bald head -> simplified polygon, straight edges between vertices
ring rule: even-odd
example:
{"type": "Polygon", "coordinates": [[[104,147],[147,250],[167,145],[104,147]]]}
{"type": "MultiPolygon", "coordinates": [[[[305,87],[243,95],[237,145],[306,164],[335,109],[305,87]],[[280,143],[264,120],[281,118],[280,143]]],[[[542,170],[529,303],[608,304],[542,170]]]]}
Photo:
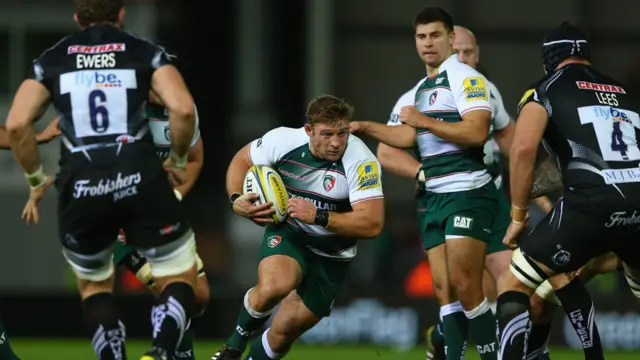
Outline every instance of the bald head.
{"type": "Polygon", "coordinates": [[[467,28],[460,26],[455,26],[454,28],[455,36],[453,46],[458,55],[458,60],[474,68],[476,68],[479,61],[479,47],[475,35],[467,28]]]}

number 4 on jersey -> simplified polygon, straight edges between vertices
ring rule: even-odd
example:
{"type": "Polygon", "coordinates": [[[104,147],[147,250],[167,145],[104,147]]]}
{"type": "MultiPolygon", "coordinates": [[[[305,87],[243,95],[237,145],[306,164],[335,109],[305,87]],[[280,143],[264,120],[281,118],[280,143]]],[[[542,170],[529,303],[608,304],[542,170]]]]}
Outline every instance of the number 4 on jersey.
{"type": "Polygon", "coordinates": [[[600,149],[603,160],[608,161],[633,161],[640,160],[640,151],[638,147],[636,133],[638,128],[640,128],[640,116],[636,113],[628,110],[615,108],[607,106],[587,106],[578,109],[580,120],[582,125],[592,124],[600,149]]]}

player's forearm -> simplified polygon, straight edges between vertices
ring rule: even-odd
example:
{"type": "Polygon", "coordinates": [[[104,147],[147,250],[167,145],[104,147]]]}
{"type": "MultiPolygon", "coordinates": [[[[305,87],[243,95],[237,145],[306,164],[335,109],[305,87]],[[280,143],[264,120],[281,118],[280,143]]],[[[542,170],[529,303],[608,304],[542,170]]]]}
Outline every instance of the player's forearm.
{"type": "Polygon", "coordinates": [[[489,128],[488,123],[465,120],[457,122],[451,122],[441,121],[425,115],[421,115],[416,126],[416,127],[426,129],[435,135],[446,141],[457,144],[478,147],[483,146],[488,138],[489,128]]]}
{"type": "Polygon", "coordinates": [[[515,125],[511,124],[502,130],[496,131],[493,136],[494,139],[498,145],[501,153],[505,159],[508,159],[510,150],[512,145],[515,132],[514,129],[515,125]]]}
{"type": "Polygon", "coordinates": [[[41,165],[37,147],[37,143],[33,126],[29,125],[25,126],[21,125],[9,126],[7,128],[10,146],[14,153],[15,158],[27,174],[33,174],[41,165]]]}
{"type": "Polygon", "coordinates": [[[229,165],[226,176],[226,187],[228,195],[229,196],[234,193],[243,193],[243,183],[247,172],[252,165],[250,162],[248,155],[248,146],[246,146],[236,154],[229,165]]]}
{"type": "Polygon", "coordinates": [[[521,150],[516,147],[514,147],[511,152],[510,168],[510,189],[512,205],[522,209],[526,208],[529,202],[530,198],[529,194],[533,183],[534,164],[535,162],[536,152],[525,149],[521,150]]]}
{"type": "Polygon", "coordinates": [[[9,137],[7,132],[5,128],[4,127],[0,125],[0,149],[10,149],[9,137]]]}
{"type": "Polygon", "coordinates": [[[330,231],[344,237],[360,239],[369,239],[378,236],[382,231],[384,224],[384,216],[372,216],[370,212],[366,211],[351,211],[342,213],[334,212],[329,212],[329,216],[328,225],[325,227],[330,231]]]}
{"type": "Polygon", "coordinates": [[[555,192],[560,191],[563,187],[562,176],[554,162],[554,158],[552,156],[548,156],[539,164],[534,171],[533,182],[530,193],[531,198],[535,198],[548,195],[555,192]]]}
{"type": "Polygon", "coordinates": [[[202,167],[202,163],[198,162],[188,162],[186,170],[187,174],[187,181],[183,184],[174,188],[179,191],[183,198],[187,195],[188,192],[192,189],[195,184],[200,173],[202,167]]]}
{"type": "Polygon", "coordinates": [[[414,179],[418,171],[421,167],[421,163],[408,153],[406,151],[389,146],[382,143],[378,145],[377,156],[380,163],[385,170],[400,176],[414,179]]]}
{"type": "Polygon", "coordinates": [[[415,130],[405,125],[394,126],[390,126],[370,121],[362,121],[363,129],[363,133],[389,146],[397,148],[411,148],[415,146],[416,142],[416,135],[415,130]]]}
{"type": "Polygon", "coordinates": [[[192,103],[191,105],[176,109],[169,109],[169,124],[171,139],[171,151],[180,156],[185,156],[189,151],[195,130],[195,112],[192,103]]]}

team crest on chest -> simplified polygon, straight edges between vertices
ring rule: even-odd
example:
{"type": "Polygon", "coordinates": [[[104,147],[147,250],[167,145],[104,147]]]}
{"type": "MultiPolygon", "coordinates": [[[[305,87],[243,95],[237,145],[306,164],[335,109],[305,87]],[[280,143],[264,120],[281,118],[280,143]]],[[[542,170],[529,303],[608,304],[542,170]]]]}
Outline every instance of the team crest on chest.
{"type": "Polygon", "coordinates": [[[326,192],[328,192],[335,187],[336,179],[333,175],[328,174],[324,176],[323,182],[323,186],[326,192]]]}
{"type": "Polygon", "coordinates": [[[272,248],[273,248],[279,244],[281,242],[282,238],[282,237],[278,235],[274,235],[268,238],[268,246],[272,248]]]}
{"type": "Polygon", "coordinates": [[[429,106],[433,105],[436,101],[438,95],[438,91],[433,91],[429,97],[429,106]]]}
{"type": "Polygon", "coordinates": [[[164,135],[166,140],[169,141],[171,140],[170,135],[170,130],[169,126],[166,126],[164,130],[164,135]]]}

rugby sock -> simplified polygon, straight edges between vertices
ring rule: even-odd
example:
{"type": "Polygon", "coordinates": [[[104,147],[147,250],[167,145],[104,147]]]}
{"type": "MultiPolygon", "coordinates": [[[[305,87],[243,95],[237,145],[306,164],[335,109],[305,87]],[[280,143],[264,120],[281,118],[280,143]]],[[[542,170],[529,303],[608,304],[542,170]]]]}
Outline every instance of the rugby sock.
{"type": "Polygon", "coordinates": [[[580,280],[576,277],[568,284],[564,287],[554,292],[562,304],[562,306],[577,334],[581,342],[586,360],[597,360],[604,359],[603,350],[595,320],[594,308],[592,300],[588,292],[580,280]]]}
{"type": "Polygon", "coordinates": [[[176,359],[195,360],[194,347],[194,337],[195,335],[193,327],[194,318],[188,324],[181,342],[176,350],[174,355],[176,359]]]}
{"type": "Polygon", "coordinates": [[[441,307],[440,312],[440,316],[442,320],[444,337],[445,352],[447,360],[459,360],[465,357],[466,347],[466,341],[468,329],[468,321],[463,312],[463,309],[459,301],[441,307]]]}
{"type": "Polygon", "coordinates": [[[430,340],[434,347],[444,344],[444,342],[443,325],[442,320],[439,320],[434,329],[431,333],[430,336],[430,340]]]}
{"type": "Polygon", "coordinates": [[[274,360],[283,358],[287,353],[275,353],[271,348],[269,344],[267,335],[270,329],[267,329],[260,338],[255,340],[252,344],[250,350],[248,354],[244,360],[274,360]]]}
{"type": "Polygon", "coordinates": [[[122,360],[126,359],[125,343],[126,333],[125,326],[119,319],[118,309],[114,298],[111,293],[97,293],[86,298],[83,302],[83,316],[87,327],[92,337],[92,346],[97,355],[99,360],[122,360]]]}
{"type": "Polygon", "coordinates": [[[170,353],[174,353],[178,346],[182,341],[188,323],[196,305],[195,294],[193,288],[188,284],[181,282],[175,282],[166,286],[164,290],[156,300],[156,304],[152,310],[151,319],[153,331],[153,346],[164,350],[170,353]]]}
{"type": "Polygon", "coordinates": [[[507,291],[499,296],[497,300],[498,305],[497,308],[498,326],[499,330],[498,336],[500,353],[499,359],[503,360],[519,360],[523,359],[527,349],[528,338],[531,331],[530,310],[529,295],[515,291],[507,291]]]}
{"type": "Polygon", "coordinates": [[[20,360],[14,352],[10,344],[8,336],[5,329],[4,324],[0,317],[0,360],[20,360]]]}
{"type": "Polygon", "coordinates": [[[267,321],[273,310],[263,312],[259,312],[250,307],[249,300],[249,294],[252,289],[249,289],[245,295],[244,300],[244,305],[241,309],[234,332],[231,337],[227,340],[226,345],[231,348],[236,350],[243,351],[245,350],[251,333],[261,328],[267,321]]]}
{"type": "Polygon", "coordinates": [[[496,360],[498,348],[496,334],[496,319],[492,312],[487,299],[485,298],[480,305],[469,311],[463,311],[469,320],[469,333],[472,340],[474,340],[481,359],[486,360],[496,360]]]}
{"type": "Polygon", "coordinates": [[[551,329],[551,322],[548,323],[540,324],[532,326],[531,333],[529,339],[527,355],[527,359],[534,359],[538,360],[543,358],[541,356],[548,353],[548,349],[547,347],[550,335],[551,329]]]}

